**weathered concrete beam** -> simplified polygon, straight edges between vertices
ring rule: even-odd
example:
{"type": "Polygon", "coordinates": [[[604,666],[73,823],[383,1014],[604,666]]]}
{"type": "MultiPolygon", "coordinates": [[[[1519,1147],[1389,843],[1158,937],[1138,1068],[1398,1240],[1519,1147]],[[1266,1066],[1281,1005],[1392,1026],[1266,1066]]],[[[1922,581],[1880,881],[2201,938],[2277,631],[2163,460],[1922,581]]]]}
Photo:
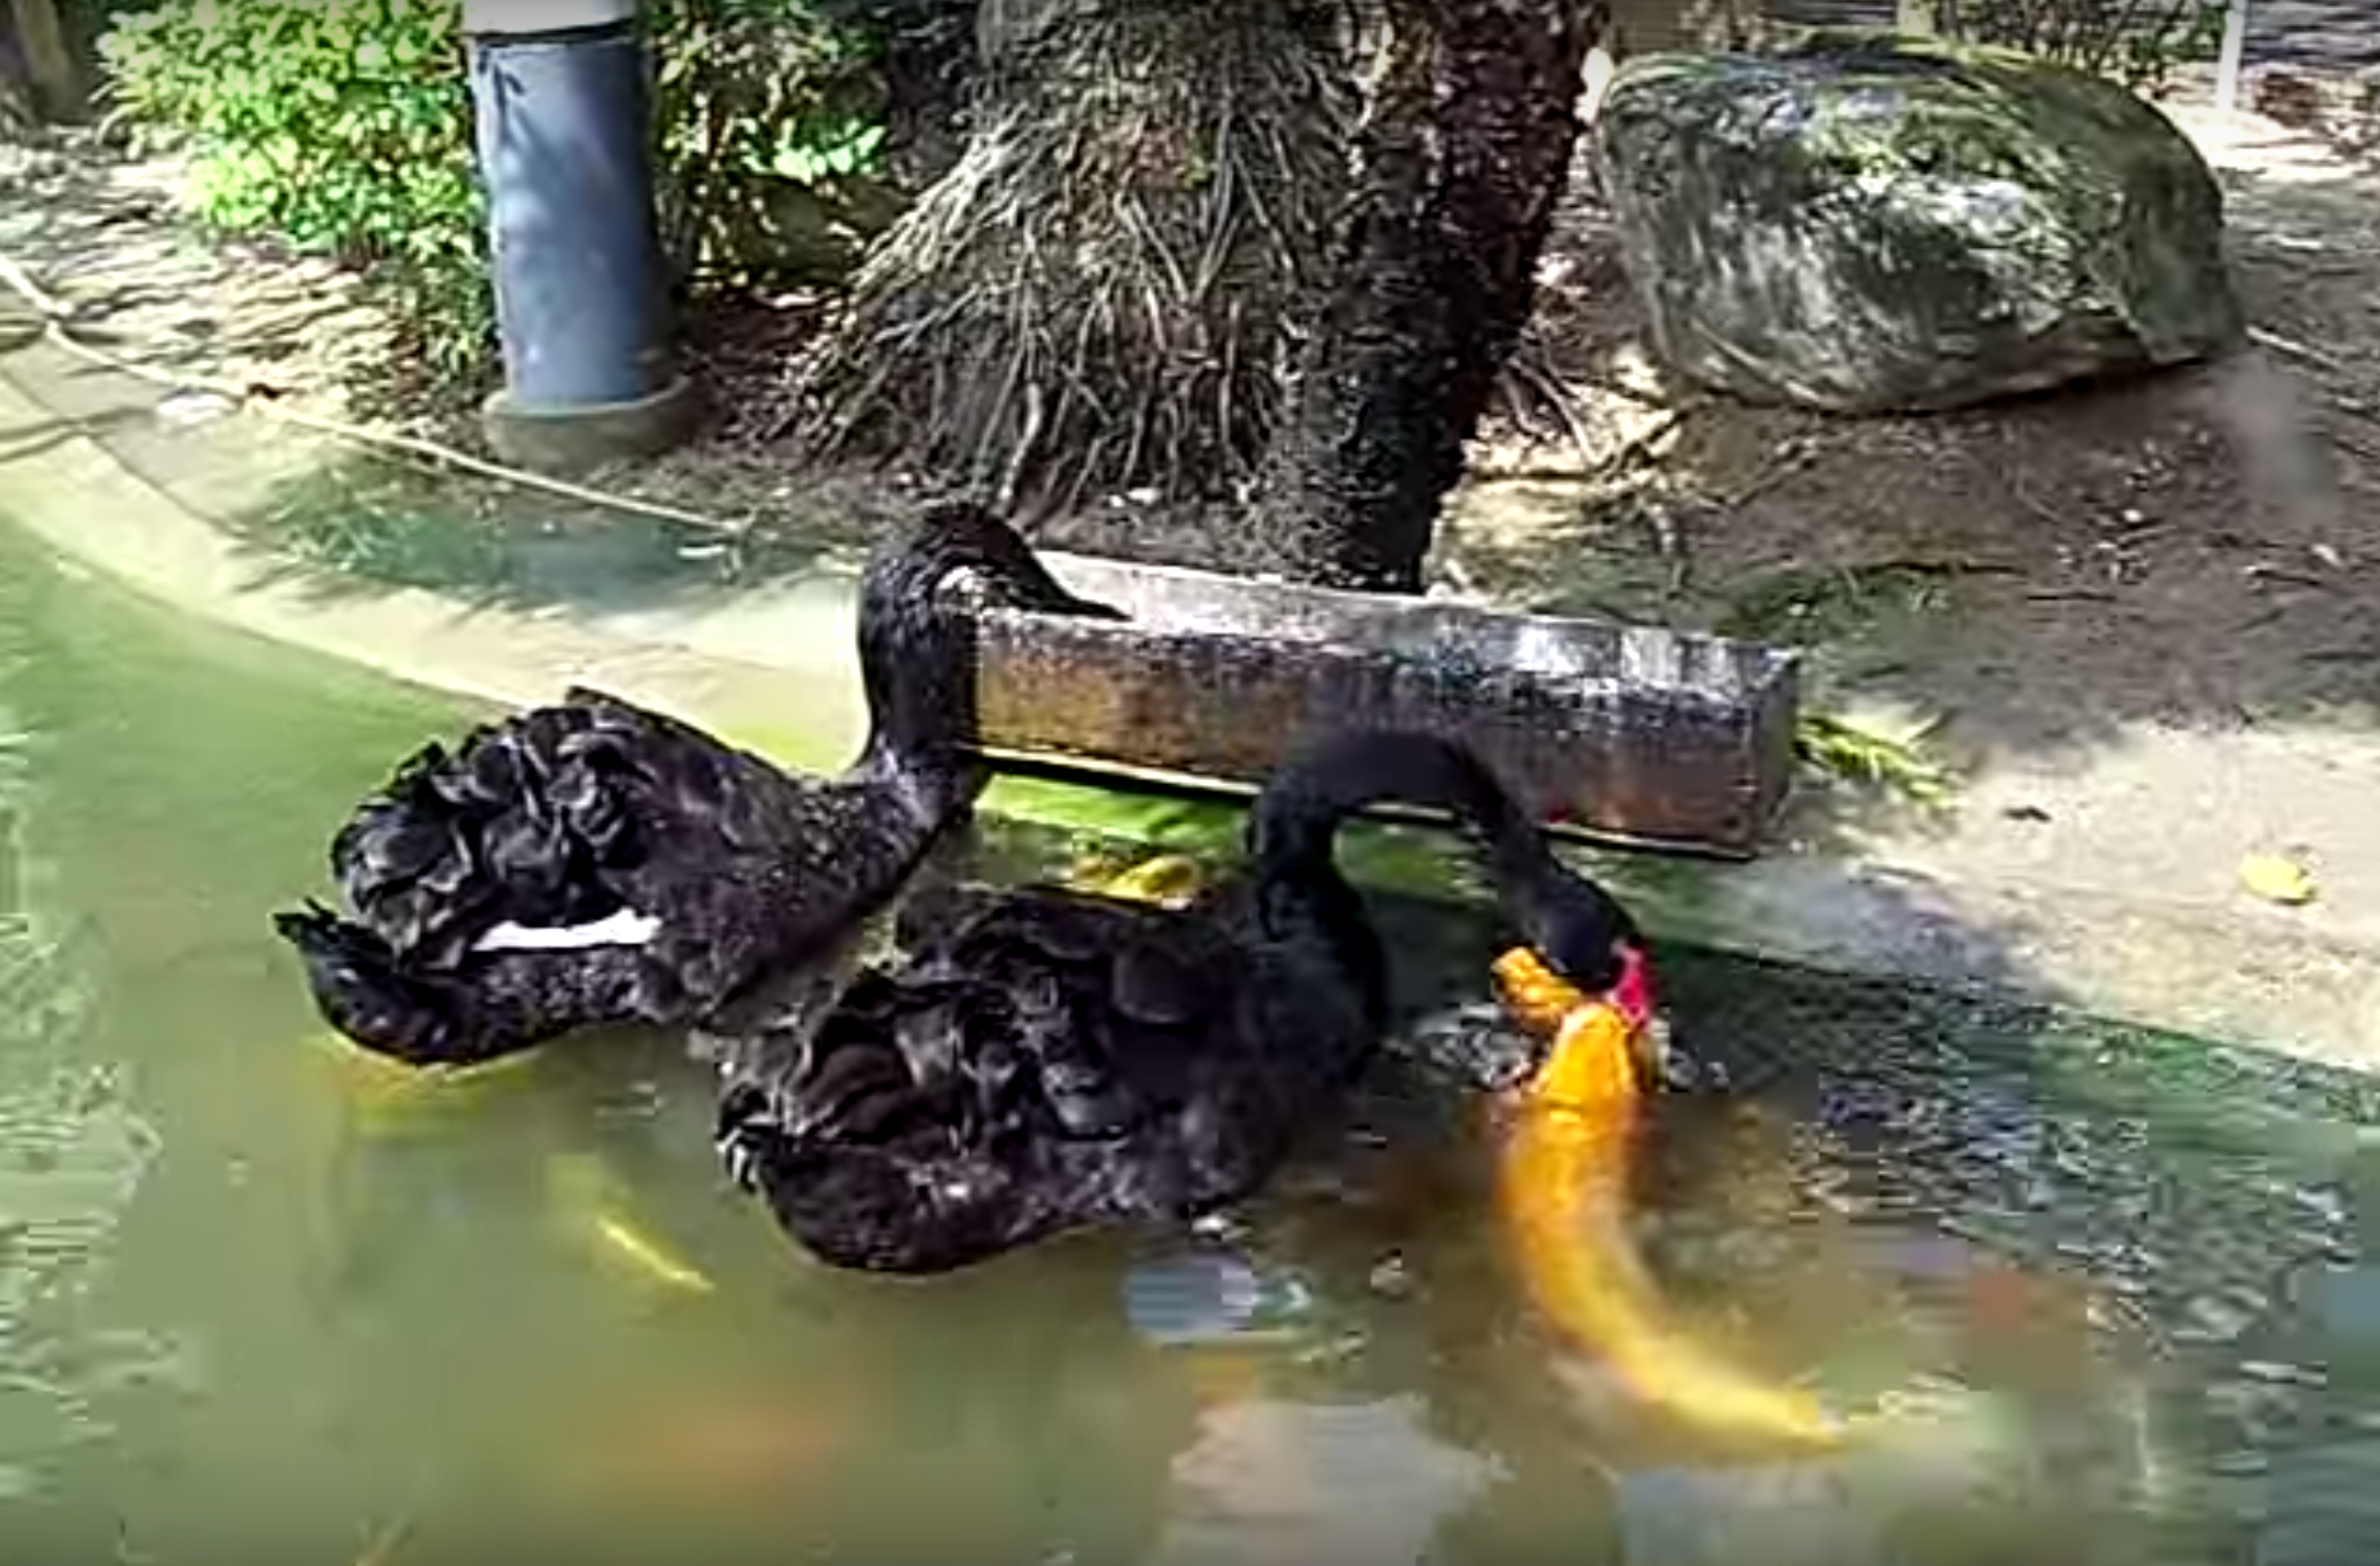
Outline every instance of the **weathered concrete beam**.
{"type": "Polygon", "coordinates": [[[1294,587],[1180,569],[1053,553],[1043,556],[1068,586],[1126,611],[1128,624],[986,610],[978,718],[987,750],[1005,758],[1040,758],[1087,770],[1244,789],[1262,781],[1296,737],[1316,726],[1419,727],[1466,739],[1549,820],[1589,837],[1748,858],[1789,790],[1800,682],[1796,655],[1749,644],[1602,621],[1513,614],[1426,599],[1294,587]]]}

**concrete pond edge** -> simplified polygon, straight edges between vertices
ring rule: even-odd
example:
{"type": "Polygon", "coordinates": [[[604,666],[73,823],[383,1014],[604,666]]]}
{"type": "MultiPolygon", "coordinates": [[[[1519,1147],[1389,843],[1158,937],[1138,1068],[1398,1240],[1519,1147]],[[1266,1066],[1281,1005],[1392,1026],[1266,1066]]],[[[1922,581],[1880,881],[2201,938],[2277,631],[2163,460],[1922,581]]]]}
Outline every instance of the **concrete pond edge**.
{"type": "MultiPolygon", "coordinates": [[[[434,592],[323,580],[270,560],[119,459],[77,415],[52,407],[0,361],[0,430],[59,432],[0,450],[0,513],[73,564],[100,572],[183,612],[497,707],[532,704],[575,681],[669,710],[797,766],[831,770],[855,752],[865,716],[847,637],[798,634],[848,615],[849,574],[830,571],[799,585],[660,611],[560,614],[476,605],[434,592]],[[799,688],[806,718],[797,728],[785,723],[786,692],[799,688]]],[[[1732,865],[1639,855],[1589,854],[1585,863],[1635,908],[1656,938],[1812,969],[2071,1009],[2133,1024],[2365,1070],[2380,1062],[2380,962],[2363,946],[2308,931],[2143,898],[1936,877],[1852,854],[1803,851],[1732,865]]],[[[1001,785],[986,802],[986,814],[1112,839],[1136,836],[1079,804],[1097,791],[1001,785]]],[[[1386,877],[1412,891],[1414,875],[1389,869],[1386,877]]]]}

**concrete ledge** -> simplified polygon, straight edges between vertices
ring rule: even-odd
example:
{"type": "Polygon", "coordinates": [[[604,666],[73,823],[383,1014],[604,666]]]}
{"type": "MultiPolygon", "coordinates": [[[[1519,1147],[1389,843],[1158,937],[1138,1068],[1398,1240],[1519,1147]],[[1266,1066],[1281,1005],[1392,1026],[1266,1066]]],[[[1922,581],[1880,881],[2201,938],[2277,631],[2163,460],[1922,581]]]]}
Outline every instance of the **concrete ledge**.
{"type": "Polygon", "coordinates": [[[1793,773],[1800,669],[1797,655],[1742,642],[1590,619],[1533,615],[1435,600],[1247,580],[1204,571],[1052,553],[1044,558],[1068,587],[1125,611],[1123,623],[993,610],[984,613],[980,730],[990,751],[1040,760],[1055,754],[1102,770],[1208,790],[1223,782],[1251,791],[1279,765],[1289,742],[1316,723],[1418,729],[1458,736],[1480,753],[1537,815],[1594,838],[1742,857],[1753,854],[1784,801],[1793,773]]]}
{"type": "Polygon", "coordinates": [[[700,425],[704,408],[696,385],[682,375],[652,395],[637,401],[567,409],[530,409],[519,406],[506,391],[496,391],[483,404],[482,426],[492,448],[506,462],[537,473],[565,476],[588,473],[610,462],[657,456],[685,444],[700,425]]]}
{"type": "MultiPolygon", "coordinates": [[[[808,768],[837,768],[856,750],[864,728],[864,706],[850,649],[802,637],[776,648],[772,664],[679,646],[635,627],[478,608],[432,592],[374,587],[353,591],[293,578],[268,579],[268,564],[125,467],[94,439],[78,436],[0,459],[0,512],[62,553],[178,607],[262,636],[342,658],[401,680],[507,707],[549,700],[569,682],[595,684],[638,701],[666,707],[808,768]],[[805,720],[798,730],[784,721],[783,712],[798,696],[805,720]]],[[[0,362],[0,430],[39,428],[63,416],[24,393],[0,362]]]]}

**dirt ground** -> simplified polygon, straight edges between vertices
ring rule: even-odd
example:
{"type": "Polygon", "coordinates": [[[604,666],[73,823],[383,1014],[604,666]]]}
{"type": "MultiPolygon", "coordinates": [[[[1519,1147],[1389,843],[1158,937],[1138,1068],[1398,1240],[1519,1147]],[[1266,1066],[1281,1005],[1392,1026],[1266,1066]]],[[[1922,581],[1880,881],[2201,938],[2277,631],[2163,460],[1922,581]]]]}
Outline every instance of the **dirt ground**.
{"type": "MultiPolygon", "coordinates": [[[[2174,107],[2225,181],[2236,282],[2255,329],[2252,346],[2218,365],[1956,415],[1853,420],[1743,407],[1670,384],[1647,358],[1638,316],[1593,201],[1572,200],[1549,255],[1534,339],[1442,529],[1434,590],[1541,609],[1603,612],[1810,645],[1826,701],[1881,697],[1931,723],[1955,757],[2065,747],[2141,718],[2233,726],[2323,713],[2362,727],[2380,704],[2380,159],[2253,115],[2174,107]]],[[[105,165],[83,155],[0,149],[0,250],[126,355],[268,391],[281,405],[391,421],[353,390],[385,381],[385,330],[335,268],[200,239],[173,219],[171,164],[105,165]]],[[[751,437],[777,414],[774,368],[816,321],[815,301],[697,321],[694,347],[724,415],[704,445],[603,482],[624,492],[745,524],[844,534],[872,523],[895,502],[884,484],[805,478],[751,437]]],[[[1229,534],[1111,501],[1045,529],[1048,543],[1221,564],[1229,534]]]]}
{"type": "Polygon", "coordinates": [[[2254,331],[2251,347],[2223,363],[2099,390],[2070,391],[1950,416],[1852,420],[1746,407],[1670,388],[1652,368],[1608,239],[1586,212],[1568,222],[1538,327],[1554,367],[1585,390],[1579,425],[1592,462],[1560,447],[1490,436],[1444,538],[1440,573],[1464,589],[1541,608],[1602,610],[1814,645],[1819,669],[1839,686],[1898,696],[1924,710],[1962,750],[2060,745],[2138,717],[2231,724],[2380,703],[2380,539],[2369,524],[2380,488],[2380,166],[2263,120],[2175,108],[2224,179],[2235,279],[2254,331]]]}

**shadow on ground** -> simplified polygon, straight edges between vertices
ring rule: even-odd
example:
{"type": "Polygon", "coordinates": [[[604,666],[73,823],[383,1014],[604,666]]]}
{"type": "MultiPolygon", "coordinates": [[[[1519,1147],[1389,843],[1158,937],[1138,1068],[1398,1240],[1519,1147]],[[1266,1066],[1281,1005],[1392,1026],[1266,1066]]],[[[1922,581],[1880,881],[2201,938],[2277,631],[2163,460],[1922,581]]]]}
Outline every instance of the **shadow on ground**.
{"type": "Polygon", "coordinates": [[[380,458],[354,457],[278,486],[264,506],[229,519],[266,581],[295,581],[325,599],[404,586],[434,590],[467,602],[525,610],[622,611],[680,605],[722,590],[760,588],[809,571],[823,562],[856,563],[868,535],[856,525],[804,536],[726,532],[641,511],[614,509],[466,478],[434,477],[380,458]]]}
{"type": "Polygon", "coordinates": [[[322,255],[300,254],[279,244],[200,233],[182,215],[178,199],[187,174],[175,157],[128,155],[93,136],[77,134],[48,147],[0,146],[0,251],[72,307],[75,325],[102,344],[114,344],[152,366],[260,389],[277,396],[309,396],[325,381],[364,419],[421,417],[432,389],[401,371],[413,358],[394,350],[402,329],[371,278],[322,255]]]}
{"type": "Polygon", "coordinates": [[[46,418],[13,425],[0,425],[0,466],[32,458],[54,450],[70,441],[101,434],[106,430],[144,421],[148,416],[144,411],[135,409],[91,419],[46,418]]]}
{"type": "Polygon", "coordinates": [[[2357,520],[2380,493],[2380,174],[2274,127],[2215,147],[2227,187],[2237,283],[2258,340],[2232,359],[2188,372],[1949,416],[1852,421],[1741,407],[1663,387],[1664,409],[1648,409],[1638,320],[1598,214],[1575,202],[1538,329],[1553,366],[1587,405],[1591,463],[1553,447],[1503,454],[1464,500],[1442,552],[1444,573],[1463,586],[1541,609],[1664,620],[1807,646],[1829,700],[1884,696],[1945,719],[1940,736],[1965,759],[2092,746],[2143,720],[2222,727],[2302,716],[2365,729],[2380,711],[2380,555],[2357,520]]]}

